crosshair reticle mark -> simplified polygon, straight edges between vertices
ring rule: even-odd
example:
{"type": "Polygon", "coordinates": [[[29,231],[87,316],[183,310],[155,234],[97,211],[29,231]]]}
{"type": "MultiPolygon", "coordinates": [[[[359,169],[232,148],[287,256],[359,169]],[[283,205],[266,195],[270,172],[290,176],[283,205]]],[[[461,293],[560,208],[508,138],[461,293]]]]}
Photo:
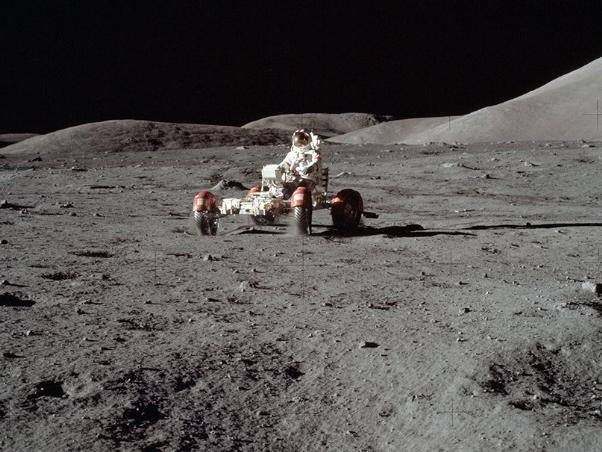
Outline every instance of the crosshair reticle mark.
{"type": "Polygon", "coordinates": [[[449,275],[450,279],[453,275],[454,267],[462,264],[462,262],[454,261],[453,256],[453,250],[449,250],[448,257],[449,255],[449,261],[443,261],[438,263],[445,266],[447,266],[449,273],[449,275]]]}
{"type": "Polygon", "coordinates": [[[439,414],[450,414],[451,420],[451,427],[454,427],[454,415],[463,414],[473,415],[472,414],[472,413],[467,411],[459,410],[455,409],[453,399],[451,402],[451,406],[450,410],[445,410],[436,412],[439,414]]]}
{"type": "Polygon", "coordinates": [[[595,278],[598,277],[602,277],[601,271],[602,269],[602,256],[601,251],[599,246],[596,253],[592,260],[587,260],[583,261],[584,263],[593,265],[592,266],[593,270],[596,274],[590,276],[595,278]]]}
{"type": "Polygon", "coordinates": [[[600,111],[599,106],[599,97],[596,101],[596,113],[585,113],[582,115],[589,116],[595,116],[596,118],[596,130],[599,130],[599,121],[602,114],[600,111]]]}

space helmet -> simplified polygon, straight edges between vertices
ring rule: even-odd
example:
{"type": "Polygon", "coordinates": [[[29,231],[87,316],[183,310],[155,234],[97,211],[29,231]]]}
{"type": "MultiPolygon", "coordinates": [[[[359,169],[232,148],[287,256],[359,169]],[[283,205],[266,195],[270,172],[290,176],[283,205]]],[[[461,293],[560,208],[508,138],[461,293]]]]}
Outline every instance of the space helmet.
{"type": "Polygon", "coordinates": [[[310,134],[304,129],[298,129],[293,133],[292,140],[292,145],[299,148],[305,148],[309,146],[312,140],[310,134]]]}

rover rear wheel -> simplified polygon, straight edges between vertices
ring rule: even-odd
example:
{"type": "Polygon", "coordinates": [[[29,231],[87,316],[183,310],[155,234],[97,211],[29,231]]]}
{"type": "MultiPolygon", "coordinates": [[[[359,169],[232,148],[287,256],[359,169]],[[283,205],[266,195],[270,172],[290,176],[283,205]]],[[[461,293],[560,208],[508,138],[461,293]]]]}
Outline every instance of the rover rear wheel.
{"type": "Polygon", "coordinates": [[[363,209],[363,201],[359,192],[351,189],[346,189],[338,192],[331,204],[331,213],[333,224],[336,228],[342,231],[349,231],[355,229],[359,224],[363,209]]]}

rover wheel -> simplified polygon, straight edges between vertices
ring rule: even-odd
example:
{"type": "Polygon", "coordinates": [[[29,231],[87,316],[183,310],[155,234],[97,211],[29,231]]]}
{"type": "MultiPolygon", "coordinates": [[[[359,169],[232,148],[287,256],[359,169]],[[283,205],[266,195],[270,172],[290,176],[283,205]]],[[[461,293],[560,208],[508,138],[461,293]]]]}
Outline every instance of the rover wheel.
{"type": "Polygon", "coordinates": [[[338,193],[332,202],[331,207],[331,213],[333,224],[336,228],[342,231],[349,231],[355,229],[358,225],[360,221],[363,209],[363,201],[359,192],[351,189],[345,189],[338,193]]]}
{"type": "Polygon", "coordinates": [[[218,230],[219,220],[217,217],[212,217],[208,219],[209,223],[209,229],[210,235],[214,236],[216,235],[218,230]]]}
{"type": "Polygon", "coordinates": [[[304,206],[298,206],[293,208],[294,228],[295,232],[299,235],[303,235],[307,234],[308,223],[307,210],[304,206]]]}
{"type": "Polygon", "coordinates": [[[311,218],[312,216],[311,207],[298,206],[293,208],[294,224],[294,228],[295,232],[299,235],[304,235],[311,234],[311,218]]]}
{"type": "Polygon", "coordinates": [[[205,212],[199,212],[195,211],[193,214],[193,218],[196,229],[200,236],[215,235],[217,232],[217,219],[210,218],[209,214],[205,212]]]}

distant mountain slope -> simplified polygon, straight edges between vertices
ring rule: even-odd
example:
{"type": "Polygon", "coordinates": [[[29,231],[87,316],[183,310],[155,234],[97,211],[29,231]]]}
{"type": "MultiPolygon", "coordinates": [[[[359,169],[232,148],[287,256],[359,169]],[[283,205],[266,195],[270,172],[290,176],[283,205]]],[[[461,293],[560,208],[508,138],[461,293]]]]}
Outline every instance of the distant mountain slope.
{"type": "Polygon", "coordinates": [[[430,127],[422,127],[429,124],[422,119],[400,121],[382,126],[382,128],[359,130],[348,136],[338,136],[331,140],[335,142],[347,142],[385,144],[396,142],[415,144],[444,141],[470,143],[492,141],[507,141],[598,140],[602,139],[602,104],[598,100],[602,95],[602,57],[517,98],[478,110],[464,116],[457,117],[450,122],[444,120],[439,124],[434,124],[430,127]],[[417,127],[409,126],[416,120],[417,127]]]}
{"type": "Polygon", "coordinates": [[[394,118],[390,116],[363,113],[304,113],[302,114],[286,114],[267,117],[249,123],[241,126],[246,129],[260,129],[269,128],[289,131],[290,134],[297,128],[307,128],[311,129],[316,133],[324,137],[330,137],[347,133],[351,131],[369,127],[394,118]]]}
{"type": "Polygon", "coordinates": [[[37,134],[33,133],[2,133],[0,136],[0,148],[14,144],[32,137],[37,136],[37,134]]]}
{"type": "Polygon", "coordinates": [[[418,133],[435,127],[443,124],[448,125],[451,119],[454,119],[458,117],[430,117],[428,118],[415,118],[399,120],[381,123],[373,126],[351,132],[331,138],[327,141],[345,144],[364,144],[375,143],[387,145],[402,142],[409,135],[418,133]]]}
{"type": "Polygon", "coordinates": [[[244,129],[237,127],[193,124],[182,124],[134,120],[113,120],[80,125],[60,130],[44,135],[36,136],[1,149],[3,154],[26,153],[36,153],[51,154],[56,151],[67,152],[73,150],[79,153],[90,152],[150,151],[159,149],[194,148],[234,145],[264,145],[288,143],[289,134],[278,130],[264,130],[244,129]]]}

